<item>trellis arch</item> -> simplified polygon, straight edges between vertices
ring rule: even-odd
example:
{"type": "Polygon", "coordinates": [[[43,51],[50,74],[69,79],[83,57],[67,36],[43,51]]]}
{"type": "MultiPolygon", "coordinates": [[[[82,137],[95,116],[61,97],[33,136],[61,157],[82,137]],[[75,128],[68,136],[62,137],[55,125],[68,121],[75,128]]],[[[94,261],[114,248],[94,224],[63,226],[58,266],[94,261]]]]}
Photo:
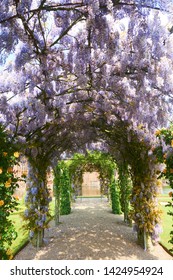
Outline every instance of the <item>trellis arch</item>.
{"type": "MultiPolygon", "coordinates": [[[[155,144],[154,131],[160,126],[167,124],[169,118],[166,114],[169,110],[168,101],[171,96],[172,82],[171,42],[170,38],[172,28],[161,26],[161,19],[162,10],[169,9],[170,1],[153,1],[149,4],[138,1],[131,4],[127,1],[97,1],[72,2],[52,5],[42,1],[34,11],[32,3],[38,1],[22,1],[27,3],[22,6],[21,1],[16,1],[16,5],[9,1],[3,1],[1,12],[2,18],[0,22],[2,30],[1,60],[5,60],[6,55],[13,53],[14,61],[8,65],[4,65],[0,92],[2,96],[0,114],[1,120],[8,129],[8,134],[16,145],[16,149],[25,154],[29,161],[29,169],[27,181],[26,211],[25,215],[31,240],[35,234],[42,242],[43,238],[43,232],[48,222],[50,197],[46,182],[46,170],[51,166],[55,167],[55,162],[61,160],[63,152],[71,154],[77,152],[85,152],[88,147],[92,150],[93,143],[101,142],[101,150],[110,154],[115,160],[122,178],[130,172],[133,184],[131,202],[133,209],[131,216],[135,224],[139,242],[143,247],[147,247],[146,240],[150,239],[154,240],[158,239],[160,217],[156,199],[159,188],[157,178],[161,171],[153,154],[153,148],[155,144]],[[76,33],[76,41],[71,32],[72,28],[84,21],[84,27],[76,33]],[[49,19],[55,28],[55,32],[49,32],[49,19]]],[[[5,207],[1,203],[1,210],[5,212],[5,207]]],[[[172,19],[171,12],[168,18],[170,23],[172,19]]]]}
{"type": "Polygon", "coordinates": [[[84,172],[90,172],[97,171],[99,174],[99,178],[101,185],[101,193],[104,194],[104,191],[106,187],[106,185],[109,185],[112,177],[116,168],[116,165],[110,155],[96,151],[89,151],[87,150],[85,154],[82,154],[76,153],[70,161],[69,165],[69,169],[70,175],[72,179],[72,183],[76,186],[79,182],[81,186],[82,185],[84,172]]]}
{"type": "Polygon", "coordinates": [[[108,191],[109,189],[110,193],[112,208],[113,213],[120,213],[119,198],[118,191],[119,193],[118,187],[118,183],[116,187],[115,181],[115,177],[114,174],[116,169],[116,165],[111,156],[105,153],[102,153],[98,151],[91,152],[87,150],[85,154],[80,154],[78,153],[74,154],[73,158],[70,160],[68,162],[69,173],[72,185],[74,186],[74,192],[80,185],[80,189],[82,187],[83,177],[84,172],[90,172],[97,171],[99,174],[99,176],[101,192],[103,194],[107,193],[108,196],[108,191]]]}
{"type": "MultiPolygon", "coordinates": [[[[133,208],[131,213],[131,217],[134,222],[134,226],[137,232],[138,237],[138,241],[141,245],[146,248],[148,247],[147,241],[153,238],[153,240],[157,240],[159,234],[158,230],[160,219],[159,211],[157,205],[157,191],[158,193],[157,179],[159,172],[159,167],[156,163],[155,158],[152,153],[152,147],[149,142],[140,141],[136,132],[127,128],[129,127],[122,121],[121,126],[117,126],[116,129],[106,126],[106,130],[103,123],[99,128],[100,134],[107,145],[108,146],[103,149],[109,151],[109,156],[111,155],[116,162],[118,168],[122,176],[128,172],[130,172],[133,185],[131,199],[131,204],[133,208]],[[127,166],[129,166],[129,170],[127,170],[127,166]]],[[[49,211],[49,205],[50,199],[48,190],[46,186],[46,173],[47,167],[51,165],[49,158],[51,159],[53,155],[44,153],[44,146],[46,143],[45,141],[42,146],[37,146],[32,147],[26,151],[29,159],[29,166],[26,201],[27,209],[25,212],[25,220],[28,221],[28,228],[30,231],[30,238],[33,239],[36,235],[36,242],[37,246],[43,242],[44,234],[43,235],[44,230],[47,226],[49,211]]],[[[106,162],[106,157],[100,166],[99,160],[95,162],[95,166],[100,170],[106,162]]],[[[112,167],[107,169],[110,176],[112,173],[112,167]]],[[[88,152],[90,160],[92,159],[92,153],[88,152]]],[[[75,147],[71,146],[70,149],[75,151],[75,147]]],[[[69,151],[68,148],[64,148],[65,152],[69,151]]],[[[84,144],[83,149],[86,153],[85,146],[84,144]]],[[[73,169],[71,167],[71,175],[73,169]]],[[[53,150],[55,153],[56,149],[53,150]]]]}

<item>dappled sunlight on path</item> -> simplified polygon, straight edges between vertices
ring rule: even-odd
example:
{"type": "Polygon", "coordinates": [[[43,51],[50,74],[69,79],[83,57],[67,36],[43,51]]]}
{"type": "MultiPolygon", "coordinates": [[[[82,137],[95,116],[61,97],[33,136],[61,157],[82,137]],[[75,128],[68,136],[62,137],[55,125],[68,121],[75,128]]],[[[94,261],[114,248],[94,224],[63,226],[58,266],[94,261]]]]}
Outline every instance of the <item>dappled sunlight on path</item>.
{"type": "Polygon", "coordinates": [[[124,224],[122,215],[115,215],[111,213],[111,210],[106,199],[79,199],[73,205],[72,214],[60,218],[60,223],[56,228],[53,221],[50,224],[50,229],[46,231],[45,237],[50,242],[38,251],[29,244],[17,255],[15,259],[38,259],[43,260],[50,259],[85,260],[83,259],[89,260],[110,259],[121,260],[125,259],[127,260],[134,259],[142,260],[173,259],[170,255],[166,253],[160,245],[154,246],[151,252],[144,251],[141,247],[136,244],[136,235],[131,228],[124,224]]]}

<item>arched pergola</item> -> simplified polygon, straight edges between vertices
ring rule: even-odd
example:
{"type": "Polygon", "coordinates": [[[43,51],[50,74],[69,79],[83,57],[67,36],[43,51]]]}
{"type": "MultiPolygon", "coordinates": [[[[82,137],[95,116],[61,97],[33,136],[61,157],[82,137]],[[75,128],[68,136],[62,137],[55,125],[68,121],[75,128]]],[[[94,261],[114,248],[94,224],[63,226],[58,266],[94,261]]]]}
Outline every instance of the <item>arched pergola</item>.
{"type": "Polygon", "coordinates": [[[57,161],[61,160],[63,156],[93,150],[93,146],[99,143],[99,150],[108,153],[115,160],[122,177],[126,177],[129,171],[132,179],[132,191],[131,204],[133,208],[132,216],[141,246],[147,247],[148,239],[157,240],[160,218],[157,202],[157,194],[159,189],[157,179],[162,170],[156,160],[153,150],[156,142],[155,131],[160,127],[167,124],[172,96],[172,27],[163,23],[162,17],[169,23],[173,21],[173,16],[169,11],[170,1],[152,1],[148,4],[144,1],[132,1],[131,5],[128,1],[99,0],[93,1],[61,1],[55,5],[48,1],[13,1],[7,0],[2,2],[2,8],[0,12],[0,36],[2,43],[0,47],[0,58],[2,62],[0,85],[1,102],[0,107],[0,118],[6,132],[18,151],[26,155],[29,163],[29,169],[27,181],[26,209],[25,216],[31,240],[36,235],[41,242],[43,238],[43,232],[48,223],[50,198],[46,182],[46,173],[49,166],[55,167],[57,161]]]}
{"type": "MultiPolygon", "coordinates": [[[[147,245],[147,240],[151,239],[155,240],[158,236],[158,227],[160,220],[160,212],[157,203],[157,197],[159,189],[157,184],[157,180],[159,169],[155,161],[155,157],[152,153],[152,147],[150,143],[147,143],[138,138],[138,135],[134,131],[129,129],[127,123],[123,122],[117,125],[115,129],[109,130],[109,126],[105,127],[104,125],[96,128],[99,129],[98,138],[101,136],[105,143],[105,147],[112,157],[116,160],[117,164],[121,170],[122,174],[127,172],[127,166],[129,167],[133,185],[132,189],[131,204],[133,208],[132,214],[132,218],[135,223],[135,228],[138,235],[138,241],[141,246],[146,247],[147,245]],[[157,235],[155,232],[155,227],[157,230],[157,235]],[[106,131],[104,135],[102,131],[106,131]]],[[[29,183],[27,189],[27,199],[29,208],[27,213],[28,225],[31,231],[31,238],[34,233],[33,224],[35,229],[35,220],[37,219],[38,226],[36,230],[40,232],[46,225],[46,220],[44,224],[43,218],[48,212],[48,205],[49,199],[48,192],[46,188],[46,168],[51,162],[44,160],[47,166],[42,164],[43,159],[38,160],[39,152],[35,158],[35,162],[33,165],[33,156],[30,162],[29,183]],[[38,216],[34,215],[36,209],[38,209],[38,216]],[[33,185],[37,186],[33,191],[33,185]],[[29,206],[33,203],[34,207],[29,206]]],[[[69,150],[69,148],[64,147],[66,152],[76,151],[76,142],[71,141],[72,145],[69,150]]],[[[85,150],[86,142],[85,141],[81,149],[85,150]]],[[[87,144],[91,143],[92,141],[86,143],[87,144]]],[[[41,157],[43,154],[41,151],[41,157]]],[[[96,163],[97,168],[99,168],[96,163]]],[[[87,134],[88,129],[86,131],[87,134]]]]}
{"type": "Polygon", "coordinates": [[[91,172],[95,171],[99,173],[100,187],[100,191],[103,195],[107,193],[107,186],[105,186],[110,184],[110,183],[116,167],[115,163],[108,154],[105,154],[98,151],[92,152],[88,151],[87,150],[85,154],[74,154],[74,155],[69,164],[69,170],[71,179],[72,177],[72,182],[74,186],[74,188],[78,186],[79,184],[81,189],[83,181],[83,176],[84,172],[91,172]]]}

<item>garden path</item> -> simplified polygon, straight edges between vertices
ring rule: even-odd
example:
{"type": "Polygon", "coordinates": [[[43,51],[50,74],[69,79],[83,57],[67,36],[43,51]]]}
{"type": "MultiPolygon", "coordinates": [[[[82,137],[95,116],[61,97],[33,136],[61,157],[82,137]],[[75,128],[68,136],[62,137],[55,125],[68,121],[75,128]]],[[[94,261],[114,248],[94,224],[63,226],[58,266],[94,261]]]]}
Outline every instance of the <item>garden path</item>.
{"type": "Polygon", "coordinates": [[[71,214],[60,218],[60,224],[56,228],[53,221],[50,224],[49,230],[46,230],[45,237],[48,241],[48,244],[42,248],[38,250],[29,244],[14,258],[17,260],[86,260],[146,260],[173,260],[173,258],[159,245],[154,246],[150,252],[144,250],[136,244],[136,235],[131,228],[124,224],[123,219],[123,215],[115,215],[111,213],[111,210],[106,199],[85,199],[78,199],[73,205],[72,212],[71,214]]]}

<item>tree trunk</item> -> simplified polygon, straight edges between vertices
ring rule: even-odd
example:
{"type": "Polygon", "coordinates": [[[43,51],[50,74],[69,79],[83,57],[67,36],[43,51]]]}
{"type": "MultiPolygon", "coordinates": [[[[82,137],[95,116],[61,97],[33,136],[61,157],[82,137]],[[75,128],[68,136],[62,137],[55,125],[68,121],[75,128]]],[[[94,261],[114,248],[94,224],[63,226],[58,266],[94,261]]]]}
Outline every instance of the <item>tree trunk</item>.
{"type": "Polygon", "coordinates": [[[140,229],[138,232],[137,236],[138,240],[138,244],[145,250],[149,250],[151,248],[151,244],[149,234],[144,231],[146,230],[140,229]]]}
{"type": "Polygon", "coordinates": [[[43,229],[39,231],[34,233],[34,235],[32,239],[31,240],[32,245],[38,249],[42,246],[43,246],[44,231],[44,229],[43,229]]]}

